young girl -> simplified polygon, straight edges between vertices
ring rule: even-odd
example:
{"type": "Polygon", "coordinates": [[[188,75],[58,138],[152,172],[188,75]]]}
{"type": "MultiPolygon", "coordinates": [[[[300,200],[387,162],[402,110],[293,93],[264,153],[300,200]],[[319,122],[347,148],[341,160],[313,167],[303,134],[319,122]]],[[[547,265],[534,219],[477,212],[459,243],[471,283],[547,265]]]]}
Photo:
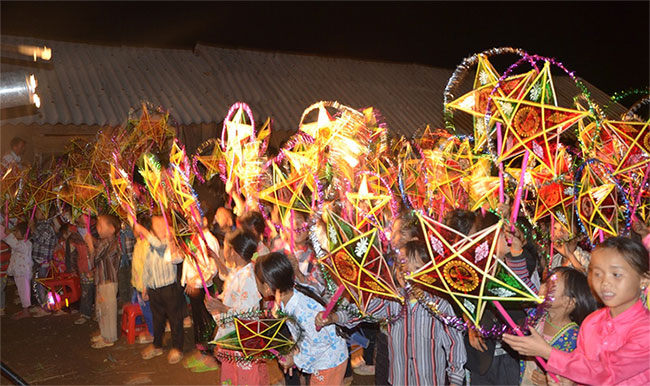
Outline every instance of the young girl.
{"type": "Polygon", "coordinates": [[[32,243],[28,240],[23,239],[27,230],[27,224],[23,222],[16,225],[13,231],[4,240],[11,248],[11,253],[10,262],[6,273],[14,278],[22,306],[22,310],[12,316],[12,319],[20,319],[31,316],[29,309],[31,305],[30,286],[33,262],[31,257],[32,249],[32,243]]]}
{"type": "Polygon", "coordinates": [[[269,253],[270,251],[264,241],[264,237],[266,228],[266,223],[264,218],[261,212],[250,210],[238,219],[241,228],[255,235],[258,239],[258,247],[257,252],[258,256],[264,255],[269,253]]]}
{"type": "Polygon", "coordinates": [[[645,385],[650,384],[650,311],[644,308],[640,299],[641,294],[650,283],[648,252],[640,242],[621,237],[612,237],[600,244],[593,250],[590,264],[591,286],[593,291],[606,306],[588,316],[580,328],[576,350],[570,353],[564,352],[550,346],[535,329],[531,328],[531,336],[521,337],[504,334],[504,340],[514,349],[524,355],[541,357],[548,360],[548,371],[560,375],[580,384],[595,385],[608,384],[645,385]]]}
{"type": "MultiPolygon", "coordinates": [[[[580,325],[587,316],[597,308],[597,303],[591,293],[586,275],[575,269],[567,267],[558,267],[550,273],[549,279],[542,286],[540,290],[540,296],[551,295],[552,299],[549,306],[546,310],[546,316],[537,323],[536,330],[542,334],[547,342],[553,347],[569,353],[575,349],[580,325]]],[[[531,386],[547,384],[547,376],[539,370],[533,357],[521,362],[522,377],[521,385],[531,386]]],[[[562,384],[574,384],[562,377],[562,384]]]]}
{"type": "MultiPolygon", "coordinates": [[[[369,301],[368,313],[375,317],[388,319],[389,339],[390,373],[391,385],[420,385],[424,384],[445,385],[461,385],[464,378],[464,366],[467,358],[462,333],[458,330],[447,326],[432,315],[425,305],[414,299],[408,299],[409,294],[403,288],[401,294],[407,298],[405,306],[395,301],[374,298],[369,301]]],[[[405,285],[403,275],[407,272],[413,272],[423,266],[425,258],[428,254],[426,245],[416,239],[407,243],[400,251],[406,262],[395,275],[402,289],[405,285]]],[[[320,313],[316,318],[316,324],[320,326],[335,323],[351,328],[358,324],[361,320],[348,320],[348,314],[344,312],[331,313],[327,320],[323,320],[320,313]]],[[[445,300],[439,297],[422,293],[426,300],[434,302],[440,311],[449,315],[455,315],[451,305],[445,300]]]]}
{"type": "Polygon", "coordinates": [[[117,323],[117,295],[118,277],[117,273],[119,268],[120,250],[119,242],[117,235],[121,228],[120,220],[112,215],[99,215],[96,228],[100,240],[95,240],[90,234],[86,233],[85,238],[89,253],[94,259],[95,264],[96,302],[99,320],[100,334],[91,338],[92,347],[97,349],[112,346],[118,338],[117,323]]]}
{"type": "MultiPolygon", "coordinates": [[[[140,334],[136,339],[137,342],[143,344],[152,343],[154,334],[153,319],[150,303],[148,300],[144,300],[143,295],[144,290],[142,278],[147,255],[150,247],[145,234],[141,232],[138,226],[133,230],[136,241],[133,249],[131,267],[131,284],[135,290],[133,294],[132,302],[139,304],[147,327],[147,331],[140,334]]],[[[146,229],[152,229],[152,224],[151,217],[145,214],[140,214],[137,218],[137,223],[146,229]]]]}
{"type": "MultiPolygon", "coordinates": [[[[258,291],[255,279],[252,258],[257,249],[257,241],[256,236],[239,229],[227,234],[224,243],[224,255],[227,264],[231,267],[225,279],[223,292],[220,296],[221,300],[214,297],[205,301],[207,309],[214,315],[217,320],[229,313],[237,313],[258,308],[261,297],[258,291]]],[[[269,383],[269,377],[266,362],[245,364],[231,361],[223,361],[221,371],[221,382],[234,385],[238,384],[245,385],[265,385],[269,383]]],[[[234,330],[234,326],[227,326],[219,329],[214,339],[221,338],[234,330]]],[[[229,355],[237,355],[229,351],[229,355]]]]}
{"type": "MultiPolygon", "coordinates": [[[[305,373],[311,374],[310,385],[342,385],[345,373],[348,357],[348,352],[345,340],[337,335],[335,326],[328,326],[317,332],[315,324],[315,318],[318,313],[324,310],[324,306],[306,289],[299,285],[294,286],[294,269],[288,258],[283,253],[273,253],[259,257],[255,265],[255,273],[260,291],[264,296],[275,296],[276,302],[286,313],[294,316],[304,332],[304,336],[299,343],[299,351],[287,357],[281,364],[285,369],[290,369],[294,364],[305,373]]],[[[298,334],[297,326],[289,322],[288,327],[295,338],[298,334]]]]}
{"type": "Polygon", "coordinates": [[[210,371],[218,369],[217,364],[208,347],[208,343],[213,336],[215,322],[206,307],[204,301],[206,296],[202,278],[210,294],[214,294],[213,285],[213,279],[217,272],[217,261],[220,250],[218,239],[209,231],[210,225],[208,219],[213,218],[215,207],[212,211],[208,210],[203,218],[203,239],[198,234],[191,237],[192,248],[196,252],[191,256],[184,259],[182,267],[181,285],[185,287],[185,292],[190,299],[191,313],[193,324],[195,346],[198,352],[185,362],[186,367],[191,367],[193,371],[210,371]]]}

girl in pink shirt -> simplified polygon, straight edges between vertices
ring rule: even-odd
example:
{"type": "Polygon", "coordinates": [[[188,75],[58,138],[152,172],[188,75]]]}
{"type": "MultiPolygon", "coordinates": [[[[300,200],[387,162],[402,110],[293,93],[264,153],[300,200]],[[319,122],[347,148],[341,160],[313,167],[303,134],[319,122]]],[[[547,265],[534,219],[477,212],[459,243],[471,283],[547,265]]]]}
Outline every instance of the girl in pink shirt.
{"type": "Polygon", "coordinates": [[[650,276],[648,252],[640,242],[621,237],[612,237],[597,246],[593,251],[589,271],[592,290],[606,306],[588,316],[580,328],[576,350],[570,353],[554,349],[531,327],[531,336],[521,337],[504,334],[504,341],[521,354],[531,356],[540,356],[548,360],[548,371],[570,379],[577,383],[588,385],[650,385],[650,311],[644,308],[640,298],[642,293],[650,283],[650,276]]]}

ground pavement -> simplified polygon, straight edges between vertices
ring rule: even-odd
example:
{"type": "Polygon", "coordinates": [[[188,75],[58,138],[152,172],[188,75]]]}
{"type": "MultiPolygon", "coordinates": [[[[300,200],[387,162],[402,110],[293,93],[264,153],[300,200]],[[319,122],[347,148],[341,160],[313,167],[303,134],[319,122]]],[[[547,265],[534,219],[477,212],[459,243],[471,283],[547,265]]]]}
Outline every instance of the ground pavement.
{"type": "MultiPolygon", "coordinates": [[[[3,316],[0,322],[1,350],[1,359],[10,368],[30,384],[47,384],[68,385],[91,384],[145,384],[168,385],[184,384],[199,385],[218,385],[219,372],[192,373],[181,364],[169,365],[166,358],[170,340],[169,332],[165,338],[165,355],[144,361],[140,356],[140,352],[146,345],[137,344],[130,345],[126,343],[126,338],[121,336],[114,346],[101,349],[91,349],[89,337],[99,329],[96,322],[90,321],[82,325],[73,324],[79,314],[12,320],[10,315],[19,310],[19,306],[13,304],[15,286],[8,285],[7,290],[7,315],[3,316]]],[[[276,362],[270,362],[269,367],[272,384],[284,382],[276,362]]],[[[191,328],[185,330],[185,355],[187,356],[193,351],[193,333],[191,328]]],[[[352,385],[373,384],[373,377],[361,377],[356,374],[352,385]]],[[[7,379],[2,377],[0,384],[11,384],[7,379]]]]}

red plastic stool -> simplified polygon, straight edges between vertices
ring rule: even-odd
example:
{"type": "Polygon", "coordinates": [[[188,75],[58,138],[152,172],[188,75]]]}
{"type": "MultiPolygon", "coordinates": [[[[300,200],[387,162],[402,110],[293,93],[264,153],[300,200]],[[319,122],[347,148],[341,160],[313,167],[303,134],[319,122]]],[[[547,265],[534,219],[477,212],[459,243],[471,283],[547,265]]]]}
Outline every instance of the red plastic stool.
{"type": "Polygon", "coordinates": [[[73,303],[79,300],[81,296],[80,282],[80,278],[75,275],[62,273],[53,278],[45,279],[44,278],[41,282],[44,286],[48,287],[51,291],[55,291],[59,288],[61,288],[63,292],[62,300],[67,299],[69,304],[73,303]]]}
{"type": "Polygon", "coordinates": [[[139,333],[147,331],[147,326],[144,319],[140,306],[136,303],[132,303],[124,306],[123,308],[121,330],[123,334],[126,334],[128,344],[134,344],[135,342],[136,333],[139,333]],[[138,323],[136,319],[139,317],[142,318],[142,322],[138,323]]]}

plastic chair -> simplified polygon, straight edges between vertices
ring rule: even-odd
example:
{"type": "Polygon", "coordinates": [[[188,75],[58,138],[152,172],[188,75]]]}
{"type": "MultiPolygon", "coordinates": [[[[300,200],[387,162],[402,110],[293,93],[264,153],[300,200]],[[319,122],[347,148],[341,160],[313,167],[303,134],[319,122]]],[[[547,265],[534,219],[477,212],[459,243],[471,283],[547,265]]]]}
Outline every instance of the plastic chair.
{"type": "Polygon", "coordinates": [[[147,327],[139,304],[135,303],[125,305],[123,308],[121,328],[122,333],[126,335],[128,344],[134,344],[135,340],[136,334],[147,331],[147,327]],[[140,321],[136,320],[140,317],[140,321]]]}
{"type": "Polygon", "coordinates": [[[62,290],[61,300],[65,302],[66,298],[69,305],[79,300],[81,296],[80,279],[78,276],[66,273],[62,273],[50,278],[40,279],[39,282],[52,291],[62,290]]]}

